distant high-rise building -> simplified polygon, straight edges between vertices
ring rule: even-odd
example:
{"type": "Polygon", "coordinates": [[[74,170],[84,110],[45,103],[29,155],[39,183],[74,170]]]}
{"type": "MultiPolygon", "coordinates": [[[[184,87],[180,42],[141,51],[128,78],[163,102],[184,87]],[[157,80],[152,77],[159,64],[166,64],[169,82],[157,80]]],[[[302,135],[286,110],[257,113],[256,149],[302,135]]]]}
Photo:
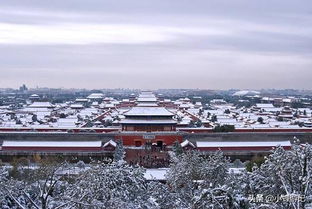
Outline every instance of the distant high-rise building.
{"type": "Polygon", "coordinates": [[[28,89],[24,83],[20,88],[19,86],[19,91],[24,92],[28,90],[28,89]]]}

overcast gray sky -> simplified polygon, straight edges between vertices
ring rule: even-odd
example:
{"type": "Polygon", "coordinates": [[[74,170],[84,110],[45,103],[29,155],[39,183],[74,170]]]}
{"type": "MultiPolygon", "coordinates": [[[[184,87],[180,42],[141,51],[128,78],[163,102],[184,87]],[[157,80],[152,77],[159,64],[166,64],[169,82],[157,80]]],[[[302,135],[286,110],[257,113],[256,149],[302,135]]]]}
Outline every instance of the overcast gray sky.
{"type": "Polygon", "coordinates": [[[250,89],[265,88],[287,88],[312,89],[312,0],[141,0],[56,0],[52,1],[34,0],[5,0],[0,3],[0,87],[17,87],[24,83],[30,87],[99,88],[142,88],[146,89],[175,88],[227,89],[232,88],[250,89]]]}

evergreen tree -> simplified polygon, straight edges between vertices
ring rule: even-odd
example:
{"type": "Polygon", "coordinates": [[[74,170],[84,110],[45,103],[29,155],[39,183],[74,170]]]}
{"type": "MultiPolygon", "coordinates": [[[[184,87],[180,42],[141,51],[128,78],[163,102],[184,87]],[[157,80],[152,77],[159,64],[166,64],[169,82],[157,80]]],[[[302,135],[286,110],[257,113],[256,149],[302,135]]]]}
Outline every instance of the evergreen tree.
{"type": "Polygon", "coordinates": [[[198,151],[183,153],[179,160],[172,163],[168,172],[167,173],[167,180],[169,185],[178,196],[177,198],[181,203],[181,208],[229,208],[242,209],[246,203],[246,198],[242,197],[240,191],[242,191],[240,181],[229,175],[228,170],[229,160],[223,156],[223,154],[220,150],[207,158],[201,157],[198,151]]]}
{"type": "Polygon", "coordinates": [[[228,109],[227,109],[223,112],[226,114],[230,114],[230,110],[228,109]]]}
{"type": "Polygon", "coordinates": [[[312,156],[312,146],[308,144],[302,145],[294,144],[291,150],[287,151],[281,147],[277,147],[272,154],[268,156],[263,164],[258,169],[256,166],[250,174],[249,178],[251,179],[250,186],[250,194],[262,194],[266,196],[272,195],[276,197],[294,198],[289,201],[280,201],[271,203],[272,207],[279,208],[289,208],[298,209],[305,208],[312,203],[311,197],[312,197],[312,156]]]}
{"type": "Polygon", "coordinates": [[[213,122],[217,122],[217,117],[214,113],[211,118],[212,123],[213,122]]]}
{"type": "Polygon", "coordinates": [[[183,153],[183,149],[180,143],[178,142],[180,141],[175,141],[173,145],[172,150],[177,157],[181,156],[183,153]]]}
{"type": "MultiPolygon", "coordinates": [[[[154,181],[147,181],[144,176],[146,170],[141,167],[132,167],[123,162],[124,152],[121,141],[117,141],[115,162],[111,163],[98,162],[85,165],[79,161],[72,170],[69,164],[60,162],[56,159],[38,161],[38,168],[30,169],[32,173],[28,178],[24,175],[10,176],[9,168],[0,166],[0,208],[7,209],[27,208],[48,209],[65,209],[70,208],[77,209],[88,208],[92,209],[105,208],[111,209],[115,208],[120,209],[150,208],[154,209],[169,208],[192,208],[196,209],[207,208],[220,209],[218,208],[237,209],[257,208],[298,209],[310,208],[312,201],[312,144],[302,144],[295,138],[291,150],[286,150],[281,147],[276,147],[270,155],[266,157],[261,165],[255,166],[248,172],[232,173],[229,169],[229,160],[220,150],[208,156],[202,156],[201,152],[195,151],[180,153],[180,157],[173,161],[166,175],[167,184],[154,181]],[[257,202],[252,202],[251,196],[261,197],[257,202]],[[275,201],[266,202],[268,196],[273,197],[275,201]],[[75,176],[71,178],[70,171],[74,171],[75,176]]],[[[179,153],[179,143],[175,141],[174,152],[179,153]]],[[[17,172],[25,173],[22,167],[17,172]]]]}
{"type": "Polygon", "coordinates": [[[72,185],[76,188],[70,191],[76,196],[73,199],[76,204],[76,208],[93,208],[124,209],[147,208],[159,208],[157,202],[161,201],[159,197],[155,196],[158,192],[150,192],[157,187],[154,185],[150,186],[144,177],[145,170],[140,167],[133,167],[123,164],[113,162],[112,164],[100,163],[93,164],[90,170],[84,172],[77,181],[79,185],[72,185]]]}
{"type": "Polygon", "coordinates": [[[107,119],[106,121],[105,119],[104,125],[105,127],[112,126],[113,125],[113,121],[111,119],[107,119]]]}
{"type": "Polygon", "coordinates": [[[5,188],[8,183],[9,173],[7,169],[6,170],[4,166],[0,166],[0,208],[10,209],[9,205],[10,201],[6,198],[7,196],[7,192],[5,188]]]}
{"type": "Polygon", "coordinates": [[[38,120],[37,115],[35,114],[33,114],[32,119],[33,122],[37,122],[38,120]]]}
{"type": "Polygon", "coordinates": [[[199,110],[198,115],[201,116],[203,115],[204,111],[202,108],[200,109],[199,110]]]}
{"type": "Polygon", "coordinates": [[[189,123],[189,127],[195,127],[195,123],[192,119],[189,123]]]}
{"type": "Polygon", "coordinates": [[[114,161],[117,162],[123,161],[125,156],[125,151],[124,149],[122,140],[117,140],[116,145],[116,146],[114,154],[114,161]]]}
{"type": "Polygon", "coordinates": [[[201,120],[197,120],[195,123],[196,127],[201,127],[202,125],[202,121],[201,120]]]}
{"type": "Polygon", "coordinates": [[[258,117],[257,122],[260,122],[258,123],[263,124],[264,122],[264,121],[262,117],[258,117]]]}

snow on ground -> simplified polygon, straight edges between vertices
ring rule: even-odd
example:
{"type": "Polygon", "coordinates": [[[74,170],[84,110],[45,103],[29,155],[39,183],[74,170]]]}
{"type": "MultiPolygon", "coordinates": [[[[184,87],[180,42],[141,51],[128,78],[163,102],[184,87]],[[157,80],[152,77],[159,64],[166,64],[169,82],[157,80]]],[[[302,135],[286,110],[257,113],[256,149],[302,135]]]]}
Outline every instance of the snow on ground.
{"type": "MultiPolygon", "coordinates": [[[[160,168],[156,169],[146,169],[144,176],[147,180],[166,180],[166,176],[165,178],[166,172],[170,169],[168,168],[160,168]]],[[[244,171],[246,169],[243,167],[241,168],[229,168],[229,173],[236,174],[238,174],[244,171]]]]}
{"type": "Polygon", "coordinates": [[[166,180],[165,175],[168,170],[168,168],[159,168],[157,169],[146,169],[146,171],[144,177],[148,180],[166,180]]]}

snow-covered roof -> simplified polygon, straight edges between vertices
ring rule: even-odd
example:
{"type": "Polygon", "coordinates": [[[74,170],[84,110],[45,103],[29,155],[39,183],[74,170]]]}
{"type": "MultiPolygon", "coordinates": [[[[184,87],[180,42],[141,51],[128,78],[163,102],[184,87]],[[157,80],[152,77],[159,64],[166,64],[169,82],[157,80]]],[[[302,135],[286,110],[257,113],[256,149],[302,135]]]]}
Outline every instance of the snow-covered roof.
{"type": "Polygon", "coordinates": [[[76,127],[76,122],[78,122],[78,118],[59,118],[57,122],[57,126],[60,127],[76,127]]]}
{"type": "Polygon", "coordinates": [[[178,106],[181,108],[190,108],[190,106],[192,105],[183,103],[178,106]]]}
{"type": "Polygon", "coordinates": [[[166,108],[162,107],[134,107],[124,114],[126,116],[173,116],[173,113],[169,112],[166,108]]]}
{"type": "Polygon", "coordinates": [[[86,98],[91,99],[101,99],[105,96],[101,93],[93,93],[91,94],[86,98]]]}
{"type": "Polygon", "coordinates": [[[273,104],[267,103],[269,104],[264,103],[266,104],[259,103],[255,105],[257,106],[255,107],[260,108],[274,108],[273,104]]]}
{"type": "Polygon", "coordinates": [[[261,93],[257,91],[243,90],[242,91],[238,91],[233,94],[233,96],[252,96],[260,94],[261,93]]]}
{"type": "Polygon", "coordinates": [[[226,104],[227,102],[223,99],[213,99],[209,102],[212,104],[226,104]]]}
{"type": "Polygon", "coordinates": [[[111,140],[107,142],[102,146],[104,147],[108,147],[106,146],[110,145],[114,147],[116,147],[117,144],[115,144],[117,143],[112,140],[111,140]]]}
{"type": "Polygon", "coordinates": [[[23,112],[30,112],[38,114],[38,112],[46,112],[47,115],[51,113],[52,111],[52,110],[45,107],[43,108],[35,108],[27,107],[23,109],[20,110],[23,112]]]}
{"type": "Polygon", "coordinates": [[[140,107],[156,107],[159,105],[156,103],[138,103],[137,106],[140,107]]]}
{"type": "Polygon", "coordinates": [[[229,142],[221,141],[196,141],[197,147],[274,147],[279,145],[284,146],[291,146],[291,145],[290,141],[233,141],[229,142]]]}
{"type": "Polygon", "coordinates": [[[73,104],[69,107],[72,108],[83,108],[85,107],[81,104],[73,104]]]}
{"type": "Polygon", "coordinates": [[[148,91],[142,91],[139,95],[139,97],[147,97],[156,96],[152,93],[154,92],[148,91]]]}
{"type": "Polygon", "coordinates": [[[98,107],[103,108],[113,108],[116,106],[114,104],[110,103],[108,104],[100,104],[100,106],[98,107]]]}
{"type": "Polygon", "coordinates": [[[249,126],[250,128],[259,129],[266,129],[271,128],[269,124],[253,124],[249,126]]]}
{"type": "Polygon", "coordinates": [[[155,97],[140,97],[136,100],[139,102],[156,102],[157,100],[157,98],[155,97]]]}
{"type": "Polygon", "coordinates": [[[167,119],[163,120],[147,119],[124,119],[120,121],[120,124],[175,124],[178,123],[174,120],[167,119]]]}
{"type": "Polygon", "coordinates": [[[186,140],[182,142],[181,145],[183,147],[187,147],[185,146],[189,145],[195,148],[195,145],[189,141],[187,140],[186,140]]]}
{"type": "Polygon", "coordinates": [[[102,100],[107,101],[113,100],[113,98],[111,97],[106,97],[102,100]]]}
{"type": "Polygon", "coordinates": [[[290,103],[294,100],[288,98],[286,99],[281,100],[285,103],[290,103]]]}
{"type": "Polygon", "coordinates": [[[263,109],[267,112],[273,112],[271,113],[275,112],[278,112],[282,110],[282,108],[278,107],[263,107],[265,108],[261,108],[263,109]]]}
{"type": "Polygon", "coordinates": [[[260,100],[267,101],[274,101],[274,99],[272,98],[266,97],[262,97],[262,99],[260,100]]]}
{"type": "Polygon", "coordinates": [[[39,95],[35,94],[33,94],[29,97],[32,98],[39,98],[39,95]]]}
{"type": "Polygon", "coordinates": [[[52,108],[55,106],[53,105],[49,102],[35,102],[33,103],[27,107],[34,108],[52,108]]]}
{"type": "Polygon", "coordinates": [[[100,141],[10,141],[4,140],[6,141],[3,141],[2,147],[101,147],[102,142],[100,141]]]}
{"type": "Polygon", "coordinates": [[[79,102],[88,102],[90,100],[82,98],[78,98],[74,101],[79,102]]]}

